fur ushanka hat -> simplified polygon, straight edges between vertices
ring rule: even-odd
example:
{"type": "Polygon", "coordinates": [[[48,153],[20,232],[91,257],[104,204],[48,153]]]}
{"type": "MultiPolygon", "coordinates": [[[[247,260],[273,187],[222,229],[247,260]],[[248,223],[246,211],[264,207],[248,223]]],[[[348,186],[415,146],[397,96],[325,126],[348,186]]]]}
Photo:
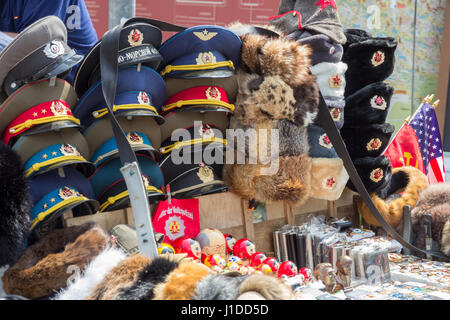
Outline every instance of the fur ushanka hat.
{"type": "Polygon", "coordinates": [[[344,53],[342,61],[348,65],[347,76],[347,83],[345,93],[346,97],[366,86],[372,83],[383,81],[391,75],[394,69],[395,59],[395,53],[397,46],[397,42],[394,38],[388,37],[384,38],[378,37],[373,37],[364,30],[354,29],[350,29],[345,32],[347,38],[347,42],[344,46],[344,53]]]}
{"type": "Polygon", "coordinates": [[[349,176],[344,166],[342,161],[337,154],[327,135],[323,129],[315,125],[309,125],[308,130],[309,156],[311,157],[311,191],[310,196],[313,198],[333,201],[339,199],[348,181],[349,176]]]}
{"type": "Polygon", "coordinates": [[[345,125],[341,132],[341,134],[346,145],[351,158],[354,159],[366,157],[378,157],[386,148],[395,129],[393,125],[386,123],[380,124],[369,124],[350,126],[345,125]]]}
{"type": "Polygon", "coordinates": [[[392,96],[394,92],[394,88],[385,82],[376,82],[368,85],[346,97],[346,110],[347,112],[344,116],[345,124],[350,126],[355,125],[357,126],[364,122],[364,124],[381,124],[385,122],[390,108],[392,96]]]}
{"type": "MultiPolygon", "coordinates": [[[[264,175],[262,170],[267,168],[271,165],[258,161],[254,164],[248,163],[248,153],[245,164],[225,164],[223,176],[233,192],[246,199],[255,199],[261,201],[278,201],[287,200],[297,204],[303,203],[309,197],[311,161],[308,156],[306,126],[313,123],[317,115],[318,97],[319,93],[315,77],[309,72],[311,49],[294,41],[278,38],[272,38],[259,34],[243,34],[240,67],[237,73],[239,89],[235,105],[235,111],[230,120],[230,128],[247,130],[254,129],[258,135],[259,129],[266,130],[268,139],[258,140],[257,150],[264,149],[271,152],[270,129],[279,129],[280,138],[279,143],[280,155],[279,159],[268,159],[277,161],[279,167],[270,175],[264,175]]],[[[234,26],[229,26],[232,31],[234,26]]]]}
{"type": "Polygon", "coordinates": [[[22,162],[18,154],[2,142],[0,142],[0,184],[2,192],[0,199],[0,267],[6,265],[11,265],[19,258],[25,247],[26,239],[30,225],[30,215],[32,203],[28,185],[24,176],[24,170],[22,162]]]}
{"type": "Polygon", "coordinates": [[[2,278],[5,292],[20,295],[30,299],[35,299],[50,296],[59,290],[66,287],[67,281],[71,274],[67,272],[70,266],[77,266],[80,270],[84,270],[87,265],[110,244],[109,236],[95,223],[89,222],[79,226],[75,226],[62,229],[56,229],[47,235],[38,242],[27,248],[18,261],[5,272],[2,278]]]}
{"type": "MultiPolygon", "coordinates": [[[[385,156],[380,156],[375,158],[371,157],[358,158],[353,161],[357,171],[364,185],[369,193],[378,191],[384,188],[389,182],[391,178],[392,174],[392,166],[390,160],[385,156]]],[[[350,179],[347,184],[347,187],[351,190],[356,192],[357,191],[350,179]]]]}
{"type": "MultiPolygon", "coordinates": [[[[428,180],[424,173],[414,167],[408,166],[397,168],[392,169],[392,177],[386,187],[376,192],[371,194],[371,198],[379,212],[392,227],[397,227],[403,219],[403,207],[408,204],[412,209],[415,206],[421,192],[428,187],[428,180]]],[[[379,227],[380,225],[366,205],[360,198],[357,204],[359,213],[363,216],[363,218],[368,224],[379,227]]]]}
{"type": "Polygon", "coordinates": [[[298,42],[303,45],[308,45],[312,49],[311,60],[311,64],[315,65],[322,62],[337,63],[341,61],[343,54],[343,46],[339,44],[332,41],[329,37],[324,34],[312,34],[306,31],[296,31],[286,36],[286,39],[290,40],[294,40],[298,42]]]}
{"type": "Polygon", "coordinates": [[[342,25],[339,18],[337,5],[334,0],[305,1],[303,0],[281,0],[277,16],[272,17],[270,23],[287,35],[299,30],[317,34],[324,34],[331,38],[335,43],[343,44],[346,42],[346,38],[342,30],[342,25]]]}

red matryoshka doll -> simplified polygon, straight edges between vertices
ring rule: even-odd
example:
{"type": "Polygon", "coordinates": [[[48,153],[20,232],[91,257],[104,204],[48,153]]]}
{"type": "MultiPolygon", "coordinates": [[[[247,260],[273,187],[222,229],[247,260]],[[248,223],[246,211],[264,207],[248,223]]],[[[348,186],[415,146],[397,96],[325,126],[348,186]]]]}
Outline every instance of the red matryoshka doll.
{"type": "Polygon", "coordinates": [[[308,267],[304,267],[299,270],[299,273],[303,275],[305,279],[305,281],[307,281],[311,280],[312,276],[312,272],[311,269],[307,268],[308,267]]]}
{"type": "Polygon", "coordinates": [[[263,261],[263,263],[270,266],[272,270],[272,272],[277,272],[279,268],[280,264],[277,259],[273,257],[269,257],[263,261]]]}
{"type": "Polygon", "coordinates": [[[234,244],[233,253],[234,255],[240,258],[244,261],[249,260],[250,258],[256,251],[255,245],[248,239],[244,238],[237,241],[235,245],[234,244]]]}
{"type": "Polygon", "coordinates": [[[228,255],[232,255],[233,253],[233,248],[236,243],[236,239],[231,235],[229,234],[225,234],[224,237],[225,237],[226,245],[226,252],[228,255]]]}
{"type": "Polygon", "coordinates": [[[294,262],[288,260],[281,263],[279,268],[278,271],[278,277],[280,277],[284,275],[290,277],[295,276],[297,273],[297,267],[294,262]]]}
{"type": "Polygon", "coordinates": [[[255,252],[250,258],[250,266],[255,267],[257,267],[261,265],[266,258],[267,258],[265,254],[261,252],[255,252]]]}
{"type": "Polygon", "coordinates": [[[174,245],[176,253],[186,253],[188,258],[199,259],[201,258],[201,249],[200,244],[196,239],[187,237],[182,237],[184,238],[177,239],[174,243],[174,245]]]}

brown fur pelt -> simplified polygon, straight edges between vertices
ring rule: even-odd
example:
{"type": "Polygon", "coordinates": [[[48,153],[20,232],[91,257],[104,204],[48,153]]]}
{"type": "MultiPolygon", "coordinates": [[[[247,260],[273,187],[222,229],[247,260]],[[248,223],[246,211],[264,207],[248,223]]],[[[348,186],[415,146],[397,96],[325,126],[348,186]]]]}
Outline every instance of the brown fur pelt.
{"type": "Polygon", "coordinates": [[[99,254],[110,244],[109,236],[95,223],[90,222],[80,226],[76,226],[63,229],[57,229],[53,231],[38,242],[26,249],[24,253],[18,261],[10,268],[5,273],[2,279],[4,284],[4,289],[6,293],[20,295],[29,299],[33,299],[50,296],[67,285],[67,280],[71,275],[68,271],[70,266],[77,266],[81,271],[99,254]]]}
{"type": "MultiPolygon", "coordinates": [[[[428,187],[428,180],[424,173],[414,167],[406,166],[407,167],[394,168],[392,171],[392,178],[388,187],[389,191],[382,195],[380,193],[372,193],[371,196],[372,200],[380,213],[389,224],[393,227],[397,227],[403,219],[403,207],[408,204],[412,209],[418,201],[420,193],[428,187]],[[388,200],[389,196],[401,192],[403,192],[400,197],[388,200]],[[401,179],[397,179],[397,177],[401,177],[401,179]]],[[[359,213],[360,213],[368,224],[379,227],[380,225],[360,197],[357,204],[359,213]]]]}
{"type": "Polygon", "coordinates": [[[139,254],[135,254],[122,261],[107,274],[101,283],[100,282],[87,299],[88,300],[114,300],[118,299],[121,290],[130,286],[136,281],[141,270],[142,270],[147,266],[151,264],[151,259],[139,254]]]}
{"type": "Polygon", "coordinates": [[[154,289],[154,300],[192,300],[195,295],[196,286],[198,282],[208,275],[213,273],[213,271],[201,263],[187,262],[181,262],[177,268],[168,274],[165,281],[156,285],[154,289]]]}
{"type": "Polygon", "coordinates": [[[266,300],[290,300],[294,299],[294,293],[292,289],[287,285],[277,278],[272,275],[258,274],[252,274],[245,280],[242,283],[239,287],[239,296],[237,297],[238,301],[244,297],[247,298],[249,297],[248,293],[253,293],[253,296],[257,297],[261,297],[266,300]]]}
{"type": "Polygon", "coordinates": [[[431,185],[421,193],[415,208],[412,210],[411,214],[413,229],[416,235],[415,244],[418,248],[425,249],[425,238],[426,238],[423,221],[423,214],[430,214],[432,217],[432,236],[433,240],[441,244],[441,251],[450,257],[450,225],[449,221],[450,217],[450,183],[440,183],[431,185]]]}

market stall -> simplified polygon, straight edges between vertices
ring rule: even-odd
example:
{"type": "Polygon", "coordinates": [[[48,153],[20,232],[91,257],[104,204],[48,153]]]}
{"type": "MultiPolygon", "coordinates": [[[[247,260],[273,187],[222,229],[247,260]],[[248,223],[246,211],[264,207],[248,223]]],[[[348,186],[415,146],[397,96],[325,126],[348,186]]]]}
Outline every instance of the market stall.
{"type": "Polygon", "coordinates": [[[56,16],[48,16],[27,27],[0,54],[0,103],[0,127],[3,142],[0,149],[1,187],[5,196],[0,205],[4,212],[0,220],[0,266],[3,273],[0,294],[10,298],[71,300],[446,300],[450,298],[449,276],[450,246],[450,186],[446,184],[439,122],[435,110],[440,103],[428,95],[398,130],[387,119],[394,106],[395,83],[387,81],[396,69],[398,38],[376,36],[365,30],[344,27],[335,1],[281,1],[278,11],[264,24],[233,23],[226,26],[200,25],[189,27],[137,16],[114,26],[82,57],[68,46],[66,25],[56,16]],[[78,65],[73,84],[63,80],[74,66],[78,65]]]}

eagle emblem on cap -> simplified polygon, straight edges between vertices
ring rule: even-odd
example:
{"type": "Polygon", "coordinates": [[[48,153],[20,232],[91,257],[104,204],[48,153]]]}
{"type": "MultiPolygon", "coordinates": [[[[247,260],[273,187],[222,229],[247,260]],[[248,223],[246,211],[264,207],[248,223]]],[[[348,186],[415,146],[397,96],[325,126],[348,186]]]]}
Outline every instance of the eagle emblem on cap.
{"type": "Polygon", "coordinates": [[[60,152],[64,155],[67,156],[71,156],[75,155],[76,156],[80,156],[80,154],[76,148],[69,144],[62,144],[60,148],[60,152]]]}
{"type": "Polygon", "coordinates": [[[207,99],[212,100],[221,100],[221,94],[218,88],[216,87],[209,87],[205,92],[207,99]]]}
{"type": "Polygon", "coordinates": [[[59,190],[58,194],[61,199],[66,200],[70,198],[72,198],[78,196],[78,192],[73,189],[70,188],[66,186],[64,187],[59,189],[59,190]]]}
{"type": "Polygon", "coordinates": [[[215,37],[218,33],[216,32],[210,32],[206,29],[201,32],[193,32],[194,35],[198,38],[203,41],[208,41],[215,37]]]}
{"type": "Polygon", "coordinates": [[[200,163],[199,165],[199,169],[197,173],[198,176],[200,180],[204,183],[212,182],[214,179],[214,175],[212,170],[208,165],[207,167],[204,163],[200,163]]]}
{"type": "Polygon", "coordinates": [[[333,189],[336,185],[336,179],[334,177],[331,177],[324,179],[323,184],[324,189],[333,189]]]}
{"type": "Polygon", "coordinates": [[[387,104],[385,100],[382,96],[373,96],[370,102],[372,108],[381,110],[385,110],[387,108],[387,104]]]}
{"type": "Polygon", "coordinates": [[[323,133],[319,138],[319,144],[324,147],[328,149],[331,149],[333,146],[329,138],[326,133],[323,133]]]}
{"type": "Polygon", "coordinates": [[[384,177],[384,173],[382,169],[380,168],[376,168],[378,169],[374,169],[370,174],[370,179],[375,182],[377,183],[381,181],[384,177]]]}
{"type": "Polygon", "coordinates": [[[333,74],[329,79],[329,84],[331,88],[340,88],[342,86],[343,82],[341,76],[337,74],[333,74]]]}
{"type": "Polygon", "coordinates": [[[371,60],[372,65],[376,67],[384,63],[385,59],[385,53],[382,51],[378,51],[374,53],[371,60]]]}
{"type": "Polygon", "coordinates": [[[129,34],[128,37],[128,41],[130,45],[132,47],[141,45],[143,41],[144,37],[142,32],[138,29],[132,29],[129,34]]]}
{"type": "Polygon", "coordinates": [[[52,41],[45,46],[44,51],[43,51],[46,56],[51,59],[54,59],[63,54],[64,54],[65,51],[62,42],[58,41],[59,40],[56,40],[52,41]]]}
{"type": "Polygon", "coordinates": [[[207,64],[216,63],[216,58],[212,52],[201,52],[203,53],[199,53],[198,58],[197,56],[196,61],[197,65],[202,65],[207,64]]]}
{"type": "Polygon", "coordinates": [[[141,93],[140,91],[137,98],[139,103],[145,105],[150,105],[150,100],[146,92],[141,91],[141,93]]]}
{"type": "Polygon", "coordinates": [[[52,112],[55,116],[62,115],[67,115],[67,111],[66,107],[62,102],[58,101],[53,101],[50,107],[50,108],[52,112]]]}
{"type": "Polygon", "coordinates": [[[130,144],[143,144],[143,138],[140,136],[135,132],[129,132],[126,137],[130,144]]]}
{"type": "Polygon", "coordinates": [[[366,147],[368,151],[374,151],[380,149],[382,145],[382,141],[378,138],[373,138],[367,143],[366,147]]]}

